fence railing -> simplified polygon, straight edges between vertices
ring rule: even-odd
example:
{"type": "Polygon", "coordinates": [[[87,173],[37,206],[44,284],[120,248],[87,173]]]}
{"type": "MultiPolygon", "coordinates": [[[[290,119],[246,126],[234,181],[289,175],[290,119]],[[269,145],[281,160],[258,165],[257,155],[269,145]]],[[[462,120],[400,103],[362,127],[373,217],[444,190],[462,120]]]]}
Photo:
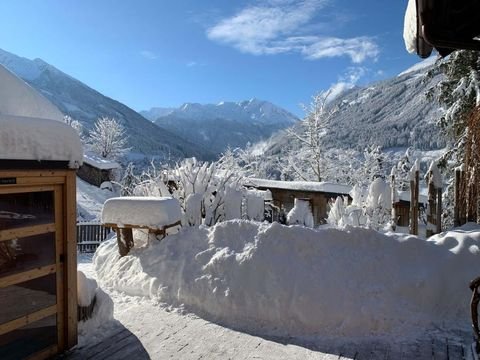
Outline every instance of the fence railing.
{"type": "Polygon", "coordinates": [[[112,230],[111,228],[103,226],[102,224],[96,223],[86,223],[77,223],[77,248],[78,252],[86,253],[91,252],[95,252],[100,243],[104,241],[112,230]]]}

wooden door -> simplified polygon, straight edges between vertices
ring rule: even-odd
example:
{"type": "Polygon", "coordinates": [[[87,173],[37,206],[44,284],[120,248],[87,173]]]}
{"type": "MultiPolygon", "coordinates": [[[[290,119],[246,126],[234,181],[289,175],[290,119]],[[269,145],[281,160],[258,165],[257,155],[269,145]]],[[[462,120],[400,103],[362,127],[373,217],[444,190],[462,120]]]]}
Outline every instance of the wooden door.
{"type": "Polygon", "coordinates": [[[63,214],[63,185],[54,185],[50,186],[18,186],[0,187],[0,359],[47,358],[64,347],[65,308],[64,301],[64,260],[63,239],[64,235],[63,214]]]}

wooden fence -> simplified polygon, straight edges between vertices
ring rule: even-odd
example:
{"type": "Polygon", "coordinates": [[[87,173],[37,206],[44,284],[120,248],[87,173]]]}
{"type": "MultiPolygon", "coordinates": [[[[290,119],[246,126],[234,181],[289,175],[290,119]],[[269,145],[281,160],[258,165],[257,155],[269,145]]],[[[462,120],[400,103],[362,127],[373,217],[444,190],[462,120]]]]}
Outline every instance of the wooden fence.
{"type": "Polygon", "coordinates": [[[86,253],[91,252],[95,252],[100,243],[104,241],[112,230],[111,228],[103,226],[102,224],[96,223],[89,223],[77,223],[77,248],[78,252],[86,253]]]}

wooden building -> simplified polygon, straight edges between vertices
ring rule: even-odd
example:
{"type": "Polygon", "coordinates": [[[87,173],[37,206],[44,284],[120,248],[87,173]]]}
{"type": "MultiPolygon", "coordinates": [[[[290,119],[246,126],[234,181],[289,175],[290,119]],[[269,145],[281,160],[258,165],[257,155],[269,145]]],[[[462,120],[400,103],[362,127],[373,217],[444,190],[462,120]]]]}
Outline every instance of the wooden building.
{"type": "Polygon", "coordinates": [[[0,359],[45,359],[72,347],[77,344],[77,300],[76,225],[76,169],[82,160],[82,145],[74,129],[62,122],[63,115],[44,98],[21,80],[0,66],[0,359]]]}
{"type": "Polygon", "coordinates": [[[312,212],[314,219],[315,226],[325,224],[328,216],[329,206],[329,202],[336,199],[339,196],[347,196],[351,201],[349,193],[352,189],[351,186],[341,184],[322,182],[286,181],[280,181],[251,178],[244,183],[245,187],[255,188],[259,190],[270,190],[272,197],[274,206],[282,211],[286,214],[293,208],[295,198],[310,201],[312,212]]]}
{"type": "MultiPolygon", "coordinates": [[[[403,227],[408,227],[410,220],[410,191],[401,191],[398,193],[398,197],[394,203],[396,219],[396,225],[403,227]]],[[[424,195],[419,195],[419,209],[425,209],[428,202],[428,198],[424,195]]]]}
{"type": "Polygon", "coordinates": [[[77,175],[83,180],[93,185],[100,187],[103,182],[115,180],[115,176],[114,171],[120,168],[120,165],[116,162],[101,158],[97,156],[90,154],[85,154],[83,160],[83,164],[78,170],[77,175]]]}

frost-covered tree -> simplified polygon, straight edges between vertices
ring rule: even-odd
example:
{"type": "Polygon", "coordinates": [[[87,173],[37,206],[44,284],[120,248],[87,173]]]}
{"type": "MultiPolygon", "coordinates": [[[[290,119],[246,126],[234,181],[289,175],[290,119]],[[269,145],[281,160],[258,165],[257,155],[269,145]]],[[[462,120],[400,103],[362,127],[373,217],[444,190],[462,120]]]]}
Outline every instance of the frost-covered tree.
{"type": "Polygon", "coordinates": [[[124,128],[116,119],[107,117],[102,117],[97,120],[89,134],[88,143],[92,151],[104,158],[113,159],[119,158],[129,150],[127,146],[127,136],[124,128]]]}
{"type": "Polygon", "coordinates": [[[322,139],[326,132],[327,128],[337,109],[328,106],[330,91],[321,92],[313,97],[312,101],[309,106],[305,108],[306,114],[305,118],[297,125],[287,130],[288,134],[302,145],[302,153],[291,154],[288,159],[288,164],[297,175],[304,180],[309,180],[322,181],[324,177],[325,167],[326,163],[323,155],[325,150],[322,139]]]}
{"type": "Polygon", "coordinates": [[[75,129],[79,136],[83,143],[84,139],[84,130],[83,126],[79,121],[74,119],[70,116],[69,115],[65,115],[63,118],[63,121],[68,125],[75,129]]]}
{"type": "Polygon", "coordinates": [[[367,184],[378,178],[385,179],[386,175],[385,162],[385,157],[379,146],[371,145],[365,149],[364,154],[364,177],[367,183],[367,184]]]}

